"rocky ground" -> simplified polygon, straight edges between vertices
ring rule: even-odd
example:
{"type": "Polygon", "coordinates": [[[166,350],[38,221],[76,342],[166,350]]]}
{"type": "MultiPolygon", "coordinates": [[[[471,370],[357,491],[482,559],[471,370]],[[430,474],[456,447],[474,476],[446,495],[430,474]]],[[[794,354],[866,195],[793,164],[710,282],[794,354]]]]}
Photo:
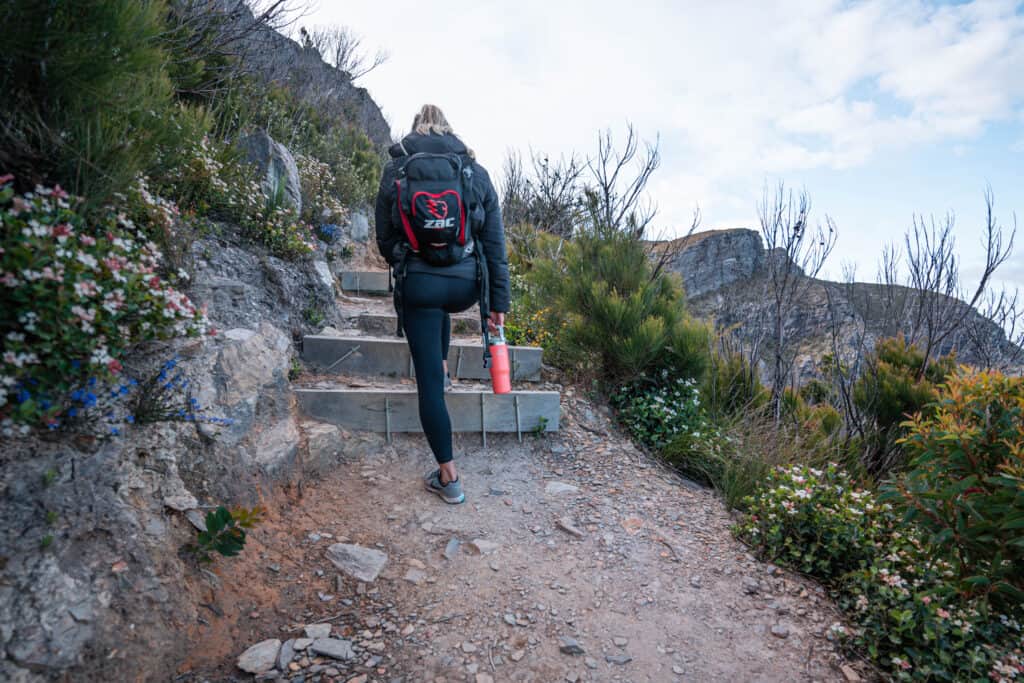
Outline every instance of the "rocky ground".
{"type": "Polygon", "coordinates": [[[568,388],[563,395],[564,428],[556,435],[490,436],[485,450],[473,434],[457,437],[457,451],[468,498],[466,505],[448,506],[422,489],[420,478],[433,464],[421,436],[397,437],[392,444],[362,434],[359,452],[276,510],[241,558],[217,561],[221,583],[243,582],[212,601],[194,639],[203,645],[180,670],[179,681],[269,680],[296,683],[369,681],[857,681],[861,675],[835,652],[827,632],[840,618],[818,585],[755,559],[729,534],[730,516],[712,492],[688,484],[636,450],[591,403],[568,388]],[[238,600],[236,620],[219,616],[218,599],[238,600]]]}

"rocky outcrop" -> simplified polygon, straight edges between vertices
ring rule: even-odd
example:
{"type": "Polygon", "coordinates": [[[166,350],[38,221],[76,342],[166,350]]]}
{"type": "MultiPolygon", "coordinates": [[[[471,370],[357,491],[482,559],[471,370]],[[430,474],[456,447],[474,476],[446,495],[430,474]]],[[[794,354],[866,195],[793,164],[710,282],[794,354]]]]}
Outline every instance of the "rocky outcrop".
{"type": "Polygon", "coordinates": [[[125,364],[133,377],[152,377],[169,358],[176,357],[190,389],[179,398],[228,424],[188,421],[126,426],[120,438],[56,435],[0,443],[0,578],[0,679],[35,682],[64,676],[71,680],[170,680],[189,647],[186,626],[198,622],[203,595],[219,589],[215,575],[202,572],[181,550],[195,535],[194,524],[214,505],[256,505],[283,485],[346,455],[345,434],[298,421],[288,376],[295,353],[293,334],[317,330],[323,322],[339,319],[327,263],[319,258],[286,263],[257,249],[205,238],[194,243],[193,300],[206,305],[217,335],[142,349],[125,364]]]}
{"type": "MultiPolygon", "coordinates": [[[[785,258],[785,254],[767,252],[757,231],[746,229],[705,231],[671,242],[653,245],[654,254],[666,249],[675,252],[667,267],[682,277],[691,310],[696,314],[714,320],[722,328],[733,328],[747,341],[763,346],[768,338],[773,314],[765,268],[771,258],[785,258]]],[[[915,294],[903,287],[889,287],[873,283],[839,283],[816,279],[807,283],[799,300],[794,303],[785,322],[786,334],[797,350],[796,371],[801,378],[815,375],[817,361],[832,350],[833,309],[839,332],[839,352],[852,355],[862,336],[869,349],[880,338],[908,332],[907,322],[893,310],[910,310],[915,294]]],[[[960,360],[967,363],[984,364],[983,356],[1008,357],[1015,351],[1000,327],[969,309],[963,331],[948,338],[938,351],[943,354],[955,350],[960,360]],[[969,326],[973,335],[965,334],[969,326]]],[[[951,311],[961,310],[968,304],[953,301],[951,311]]]]}
{"type": "Polygon", "coordinates": [[[245,155],[247,161],[255,166],[259,172],[259,183],[264,195],[274,202],[285,208],[292,209],[297,213],[302,213],[302,195],[298,170],[294,157],[286,147],[273,139],[265,130],[259,130],[240,140],[238,146],[245,155]]]}
{"type": "MultiPolygon", "coordinates": [[[[301,473],[299,453],[303,440],[293,410],[288,374],[293,353],[290,335],[266,322],[253,329],[233,328],[213,338],[186,342],[176,348],[179,366],[194,389],[191,395],[208,415],[229,420],[229,425],[166,422],[132,427],[122,439],[28,439],[5,444],[0,489],[4,523],[0,528],[0,646],[6,656],[4,680],[44,680],[72,671],[71,680],[162,680],[183,659],[186,634],[179,626],[196,623],[200,591],[208,577],[179,553],[195,533],[185,514],[219,505],[254,505],[277,484],[301,473]]],[[[134,359],[138,365],[158,369],[164,356],[134,359]]]]}
{"type": "MultiPolygon", "coordinates": [[[[244,34],[238,50],[251,68],[269,82],[288,86],[297,97],[317,108],[325,118],[347,121],[366,133],[372,142],[381,147],[391,144],[390,126],[366,89],[355,86],[348,74],[324,62],[315,49],[305,49],[293,40],[274,30],[263,29],[253,32],[239,31],[244,34]]],[[[241,27],[251,25],[252,15],[245,5],[234,0],[217,0],[241,27]]]]}
{"type": "Polygon", "coordinates": [[[748,278],[760,269],[766,256],[759,233],[748,229],[710,231],[699,233],[657,246],[658,250],[667,249],[675,253],[667,267],[681,275],[688,298],[696,298],[725,287],[736,281],[748,278]]]}
{"type": "Polygon", "coordinates": [[[262,321],[287,331],[297,338],[303,333],[313,332],[325,325],[337,325],[340,316],[335,297],[334,281],[327,259],[326,245],[306,261],[286,261],[250,244],[244,246],[224,239],[200,239],[193,244],[191,253],[195,272],[192,292],[197,299],[207,305],[210,318],[222,329],[240,327],[256,329],[262,321]]]}

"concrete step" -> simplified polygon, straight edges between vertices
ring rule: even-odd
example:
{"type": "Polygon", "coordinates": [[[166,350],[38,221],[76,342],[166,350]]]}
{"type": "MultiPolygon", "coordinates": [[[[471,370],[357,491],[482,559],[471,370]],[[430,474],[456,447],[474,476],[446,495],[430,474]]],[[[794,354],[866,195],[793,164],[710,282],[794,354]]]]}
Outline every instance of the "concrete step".
{"type": "MultiPolygon", "coordinates": [[[[401,338],[350,337],[326,335],[310,335],[303,338],[302,359],[321,372],[338,374],[380,376],[398,378],[415,376],[406,340],[401,338]]],[[[482,340],[471,342],[453,339],[448,356],[449,373],[456,379],[490,379],[489,370],[483,367],[482,340]]],[[[542,359],[542,349],[537,347],[509,346],[509,352],[513,381],[539,381],[542,359]]]]}
{"type": "MultiPolygon", "coordinates": [[[[393,314],[364,313],[359,315],[357,325],[360,330],[369,334],[384,336],[393,336],[396,330],[397,316],[393,314]]],[[[476,335],[481,333],[481,326],[480,319],[475,315],[456,314],[451,316],[452,334],[457,335],[476,335]]]]}
{"type": "MultiPolygon", "coordinates": [[[[382,432],[389,434],[403,432],[421,433],[416,390],[412,389],[353,388],[338,387],[334,388],[297,388],[295,393],[300,409],[311,418],[349,429],[382,432]]],[[[479,390],[458,390],[444,394],[454,432],[481,432],[486,439],[486,433],[527,433],[535,431],[557,431],[559,427],[560,409],[559,393],[554,391],[519,391],[501,395],[479,390]]]]}
{"type": "Polygon", "coordinates": [[[341,287],[343,291],[357,294],[386,296],[390,294],[389,285],[389,273],[385,271],[347,271],[341,273],[341,287]]]}

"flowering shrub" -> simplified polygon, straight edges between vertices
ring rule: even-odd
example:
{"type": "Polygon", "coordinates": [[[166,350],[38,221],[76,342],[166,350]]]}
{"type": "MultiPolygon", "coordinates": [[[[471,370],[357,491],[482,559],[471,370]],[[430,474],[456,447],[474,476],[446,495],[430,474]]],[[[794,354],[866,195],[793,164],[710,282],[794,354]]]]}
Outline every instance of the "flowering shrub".
{"type": "Polygon", "coordinates": [[[240,221],[258,217],[266,201],[252,168],[237,162],[229,156],[225,148],[218,148],[204,137],[185,148],[176,151],[177,161],[163,180],[162,192],[174,197],[184,211],[198,215],[240,221]]]}
{"type": "Polygon", "coordinates": [[[319,238],[330,245],[337,241],[343,233],[342,228],[336,224],[326,223],[328,224],[320,224],[317,230],[319,238]]]}
{"type": "Polygon", "coordinates": [[[189,223],[183,220],[177,204],[157,194],[150,186],[150,180],[144,176],[138,176],[125,192],[114,194],[119,209],[152,240],[158,245],[163,256],[162,271],[168,273],[173,271],[179,280],[187,280],[189,276],[185,270],[194,235],[189,223]]]}
{"type": "Polygon", "coordinates": [[[563,317],[555,315],[554,308],[549,305],[536,305],[535,302],[541,299],[537,287],[524,277],[517,259],[513,257],[509,263],[510,287],[512,295],[511,310],[506,319],[505,330],[506,338],[509,344],[540,346],[550,351],[557,342],[557,333],[567,325],[563,317]]]}
{"type": "Polygon", "coordinates": [[[297,258],[316,251],[316,238],[312,226],[301,221],[294,211],[278,206],[255,219],[243,223],[243,231],[252,238],[266,245],[274,254],[286,258],[297,258]]]}
{"type": "Polygon", "coordinates": [[[70,392],[67,410],[51,422],[52,427],[65,426],[73,430],[117,436],[129,425],[163,422],[192,422],[227,426],[233,424],[233,420],[209,415],[205,406],[192,396],[190,383],[181,370],[177,357],[163,363],[156,373],[141,381],[123,374],[104,382],[92,376],[81,386],[70,392]]]}
{"type": "Polygon", "coordinates": [[[19,423],[54,422],[63,409],[69,391],[94,376],[111,377],[121,372],[120,357],[129,346],[145,340],[203,333],[207,325],[206,315],[168,281],[155,274],[162,255],[127,216],[113,212],[89,224],[74,210],[71,199],[59,188],[41,188],[17,197],[10,186],[11,176],[0,177],[0,307],[4,312],[0,330],[4,342],[0,367],[0,415],[19,423]]]}
{"type": "Polygon", "coordinates": [[[347,218],[348,212],[337,197],[335,191],[337,181],[330,166],[316,158],[298,153],[295,158],[299,174],[300,183],[303,199],[303,218],[312,223],[343,223],[347,218]]]}
{"type": "Polygon", "coordinates": [[[176,198],[183,209],[198,216],[205,216],[234,222],[240,225],[244,235],[268,247],[278,256],[293,258],[312,253],[316,248],[312,227],[298,216],[296,212],[265,196],[250,167],[231,158],[226,150],[215,150],[207,138],[203,138],[183,154],[183,160],[169,175],[165,192],[176,198]]]}
{"type": "Polygon", "coordinates": [[[906,519],[928,533],[930,543],[946,551],[966,593],[990,593],[999,600],[1024,601],[1024,379],[1007,377],[995,371],[972,373],[962,369],[942,387],[941,397],[927,415],[919,414],[903,425],[908,433],[900,441],[910,461],[910,470],[886,488],[886,497],[906,508],[906,519]]]}
{"type": "Polygon", "coordinates": [[[832,631],[845,637],[849,645],[864,651],[898,680],[1010,681],[1024,674],[1020,664],[1021,630],[1019,605],[1000,614],[979,598],[965,598],[956,586],[954,565],[942,556],[915,527],[901,525],[897,513],[873,493],[855,489],[849,477],[834,465],[819,469],[801,466],[777,469],[769,477],[762,492],[749,499],[750,514],[736,529],[739,536],[754,546],[762,555],[809,573],[833,585],[839,602],[856,626],[852,629],[836,628],[832,631]]]}
{"type": "MultiPolygon", "coordinates": [[[[997,614],[981,598],[964,599],[957,589],[952,565],[934,553],[918,532],[912,528],[895,531],[877,547],[875,558],[869,566],[841,578],[839,602],[851,615],[859,627],[850,633],[850,644],[863,650],[893,673],[898,680],[1015,680],[1003,658],[1010,662],[1015,647],[1019,648],[1021,635],[1020,614],[997,614]]],[[[1024,670],[1017,669],[1016,676],[1024,675],[1024,670]]]]}
{"type": "Polygon", "coordinates": [[[669,379],[667,370],[662,372],[662,381],[656,384],[633,384],[624,386],[612,395],[611,402],[619,410],[619,418],[635,439],[651,447],[661,448],[679,434],[688,434],[698,438],[711,429],[701,410],[700,391],[693,380],[679,378],[674,380],[669,379]]]}
{"type": "Polygon", "coordinates": [[[796,567],[804,572],[820,576],[832,577],[863,566],[874,556],[876,543],[891,530],[895,519],[891,505],[878,503],[870,492],[857,489],[847,474],[833,463],[821,469],[800,465],[777,469],[770,474],[760,493],[746,500],[750,515],[739,529],[740,536],[758,547],[763,554],[796,567]]]}

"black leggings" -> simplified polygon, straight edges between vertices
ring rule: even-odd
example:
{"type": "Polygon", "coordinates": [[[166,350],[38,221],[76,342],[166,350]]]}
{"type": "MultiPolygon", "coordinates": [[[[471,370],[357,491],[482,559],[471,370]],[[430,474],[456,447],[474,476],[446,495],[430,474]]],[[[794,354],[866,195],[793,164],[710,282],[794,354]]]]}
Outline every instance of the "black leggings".
{"type": "Polygon", "coordinates": [[[466,310],[479,300],[477,281],[422,272],[411,272],[406,275],[403,293],[404,306],[403,325],[413,361],[417,384],[419,412],[422,426],[437,462],[441,464],[452,461],[452,428],[444,397],[444,374],[442,363],[448,356],[451,332],[450,314],[466,310]]]}

